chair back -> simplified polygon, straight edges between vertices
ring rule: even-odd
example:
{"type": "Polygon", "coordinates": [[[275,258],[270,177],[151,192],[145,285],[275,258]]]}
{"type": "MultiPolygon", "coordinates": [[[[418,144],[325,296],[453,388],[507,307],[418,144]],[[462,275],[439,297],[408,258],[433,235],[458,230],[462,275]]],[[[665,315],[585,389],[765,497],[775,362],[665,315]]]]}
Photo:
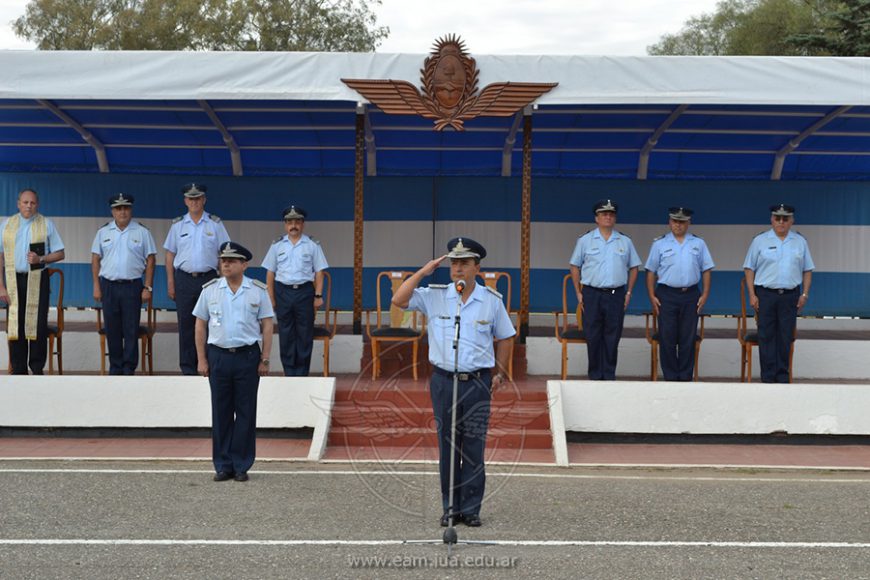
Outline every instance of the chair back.
{"type": "Polygon", "coordinates": [[[566,274],[563,279],[562,290],[562,332],[566,331],[570,324],[572,317],[578,329],[582,329],[583,325],[582,320],[583,313],[574,291],[572,278],[570,274],[566,274]]]}
{"type": "Polygon", "coordinates": [[[58,276],[57,295],[55,304],[57,312],[57,324],[56,322],[58,336],[62,334],[64,329],[64,311],[63,307],[64,287],[64,275],[62,270],[55,268],[47,268],[44,272],[48,274],[50,283],[52,277],[58,276]]]}
{"type": "Polygon", "coordinates": [[[401,284],[415,272],[409,271],[383,271],[378,274],[376,281],[376,328],[382,328],[382,316],[386,325],[387,318],[389,328],[400,328],[405,326],[406,314],[410,314],[412,328],[417,330],[417,315],[416,311],[408,313],[404,310],[392,304],[391,299],[401,284]],[[389,294],[384,293],[388,283],[389,285],[389,294]],[[386,299],[389,308],[383,303],[386,299]]]}
{"type": "MultiPolygon", "coordinates": [[[[744,342],[748,329],[747,302],[748,304],[747,295],[746,281],[745,277],[741,277],[739,285],[741,310],[738,318],[737,329],[737,338],[742,343],[744,342]]],[[[757,313],[753,313],[753,317],[757,316],[757,313]]],[[[750,310],[752,308],[750,304],[749,306],[750,310]]]]}
{"type": "Polygon", "coordinates": [[[486,286],[502,294],[507,311],[511,313],[512,285],[511,275],[507,272],[499,271],[482,271],[478,274],[483,280],[486,286]]]}
{"type": "Polygon", "coordinates": [[[322,271],[323,279],[322,289],[321,293],[323,297],[323,304],[320,309],[315,307],[315,326],[322,326],[332,335],[334,336],[337,319],[337,311],[331,310],[331,276],[327,270],[322,271]],[[323,325],[318,325],[317,318],[322,311],[323,313],[323,325]]]}

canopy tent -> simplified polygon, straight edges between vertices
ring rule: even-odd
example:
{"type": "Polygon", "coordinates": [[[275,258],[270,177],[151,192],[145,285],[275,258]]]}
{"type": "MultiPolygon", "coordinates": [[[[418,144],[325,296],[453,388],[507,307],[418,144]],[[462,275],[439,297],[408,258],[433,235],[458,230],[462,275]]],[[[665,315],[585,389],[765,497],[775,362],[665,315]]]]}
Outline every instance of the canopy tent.
{"type": "MultiPolygon", "coordinates": [[[[184,211],[176,192],[183,181],[205,179],[210,185],[208,207],[224,217],[232,234],[261,256],[280,230],[276,216],[288,199],[313,210],[310,228],[324,243],[335,284],[334,306],[353,309],[358,330],[361,308],[374,304],[369,290],[379,269],[413,268],[441,252],[444,241],[456,235],[477,236],[490,250],[486,268],[511,271],[515,279],[514,306],[524,313],[549,311],[561,305],[561,282],[574,239],[592,222],[589,207],[598,196],[621,199],[620,227],[633,236],[641,255],[663,228],[663,206],[685,203],[696,210],[696,231],[705,236],[718,264],[708,312],[732,313],[739,308],[736,290],[744,253],[752,236],[765,226],[767,204],[786,200],[798,206],[801,232],[809,237],[818,268],[811,301],[804,313],[870,316],[870,304],[863,297],[870,275],[870,58],[477,56],[480,88],[499,81],[559,83],[553,90],[513,117],[469,119],[465,131],[433,131],[432,120],[385,114],[341,82],[341,78],[405,80],[419,86],[424,55],[305,53],[29,52],[0,52],[0,195],[11,212],[17,190],[27,185],[50,193],[42,207],[58,221],[66,243],[67,304],[90,306],[90,246],[95,229],[106,218],[105,197],[120,190],[137,196],[136,216],[149,221],[159,245],[171,218],[184,211]],[[469,191],[480,201],[468,207],[469,191]]],[[[158,268],[157,305],[172,307],[162,288],[162,268],[158,268]]],[[[631,303],[632,313],[649,309],[642,291],[631,303]]]]}
{"type": "MultiPolygon", "coordinates": [[[[0,52],[0,170],[49,172],[182,173],[202,175],[353,175],[357,114],[365,116],[367,175],[517,175],[521,166],[521,127],[518,118],[481,118],[468,122],[466,132],[433,132],[431,120],[383,114],[341,82],[341,78],[403,79],[418,85],[424,55],[309,53],[43,52],[0,52]]],[[[496,81],[558,82],[556,89],[540,98],[533,110],[532,173],[538,176],[637,179],[815,179],[864,180],[870,173],[870,60],[861,58],[476,56],[482,86],[496,81]]]]}

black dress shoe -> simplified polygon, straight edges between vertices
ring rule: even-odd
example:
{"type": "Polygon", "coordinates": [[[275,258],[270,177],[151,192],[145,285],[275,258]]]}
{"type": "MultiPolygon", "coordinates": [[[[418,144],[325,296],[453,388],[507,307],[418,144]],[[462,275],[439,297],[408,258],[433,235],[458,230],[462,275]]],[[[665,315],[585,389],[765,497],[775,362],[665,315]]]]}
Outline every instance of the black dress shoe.
{"type": "Polygon", "coordinates": [[[228,481],[233,478],[234,474],[231,472],[220,471],[213,477],[213,481],[218,482],[228,481]]]}
{"type": "Polygon", "coordinates": [[[480,527],[482,524],[481,520],[479,516],[475,514],[476,515],[466,515],[462,517],[462,521],[469,527],[480,527]]]}
{"type": "Polygon", "coordinates": [[[245,472],[240,472],[235,474],[234,479],[235,481],[240,482],[245,482],[249,480],[249,475],[245,472]]]}
{"type": "MultiPolygon", "coordinates": [[[[442,516],[440,520],[440,527],[448,527],[449,521],[450,516],[448,512],[445,512],[442,516]]],[[[454,525],[461,523],[463,520],[462,514],[454,514],[454,525]]]]}

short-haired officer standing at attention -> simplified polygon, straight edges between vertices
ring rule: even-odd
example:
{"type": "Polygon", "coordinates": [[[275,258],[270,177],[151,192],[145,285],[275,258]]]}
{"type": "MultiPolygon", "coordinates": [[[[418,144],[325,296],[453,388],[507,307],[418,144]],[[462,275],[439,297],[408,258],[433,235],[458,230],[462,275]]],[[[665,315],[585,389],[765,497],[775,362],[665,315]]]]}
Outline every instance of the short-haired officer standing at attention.
{"type": "Polygon", "coordinates": [[[609,199],[596,202],[593,207],[597,228],[589,231],[578,239],[571,257],[569,267],[578,302],[583,312],[583,328],[587,343],[588,365],[588,379],[593,380],[615,380],[619,343],[623,329],[624,317],[637,276],[638,268],[642,263],[630,238],[615,229],[618,205],[609,199]]]}
{"type": "Polygon", "coordinates": [[[138,365],[138,336],[140,316],[142,303],[152,297],[156,250],[154,239],[147,228],[132,218],[134,197],[120,193],[108,199],[113,219],[98,230],[91,247],[92,259],[93,297],[97,302],[101,302],[110,364],[109,375],[133,375],[138,365]],[[144,285],[142,278],[144,272],[144,285]]]}
{"type": "Polygon", "coordinates": [[[184,202],[188,209],[188,213],[174,220],[164,243],[168,298],[176,302],[179,345],[179,365],[183,375],[197,375],[197,353],[194,341],[195,319],[192,312],[204,284],[217,277],[219,247],[231,240],[220,218],[205,211],[207,186],[191,183],[182,187],[184,202]]]}
{"type": "Polygon", "coordinates": [[[790,231],[794,221],[794,207],[786,204],[770,206],[772,228],[758,235],[753,239],[743,264],[750,304],[758,312],[758,327],[759,355],[762,381],[768,383],[788,383],[790,379],[789,355],[792,344],[798,311],[803,308],[808,300],[814,265],[806,239],[800,233],[790,231]]]}
{"type": "Polygon", "coordinates": [[[286,234],[271,245],[262,263],[267,272],[268,291],[277,314],[280,355],[285,376],[308,376],[312,352],[315,310],[323,304],[323,272],[328,266],[324,253],[319,243],[303,233],[307,212],[302,208],[292,205],[284,209],[282,213],[286,234]]]}
{"type": "Polygon", "coordinates": [[[251,252],[236,242],[227,242],[222,248],[220,255],[221,278],[206,283],[194,309],[196,319],[196,342],[199,374],[208,377],[211,390],[212,414],[213,461],[216,473],[214,481],[225,481],[232,478],[241,482],[249,480],[247,473],[255,459],[257,398],[259,381],[269,370],[268,354],[271,349],[274,312],[264,284],[243,275],[252,257],[251,252]]]}
{"type": "Polygon", "coordinates": [[[439,465],[443,513],[440,522],[441,526],[448,526],[450,517],[471,527],[481,526],[479,514],[485,488],[484,452],[490,411],[491,392],[503,384],[511,355],[515,332],[500,294],[476,282],[481,260],[487,255],[482,245],[468,238],[455,238],[447,243],[448,253],[428,263],[402,283],[393,296],[392,303],[399,307],[422,312],[428,320],[429,359],[433,366],[430,391],[438,435],[440,458],[439,465]],[[450,505],[451,412],[453,399],[455,317],[461,299],[455,452],[454,461],[454,505],[450,505]],[[416,288],[424,277],[431,275],[445,258],[450,258],[450,274],[453,285],[431,284],[425,289],[416,288]],[[495,350],[492,339],[497,341],[495,350]],[[460,282],[464,284],[460,294],[460,282]]]}
{"type": "Polygon", "coordinates": [[[704,240],[688,232],[693,210],[682,207],[672,207],[668,209],[670,232],[654,240],[645,267],[647,271],[647,288],[654,315],[658,316],[658,326],[661,364],[665,381],[691,381],[694,376],[694,359],[698,318],[708,298],[711,286],[711,271],[714,267],[714,263],[704,240]],[[703,290],[698,290],[699,281],[703,286],[703,290]]]}

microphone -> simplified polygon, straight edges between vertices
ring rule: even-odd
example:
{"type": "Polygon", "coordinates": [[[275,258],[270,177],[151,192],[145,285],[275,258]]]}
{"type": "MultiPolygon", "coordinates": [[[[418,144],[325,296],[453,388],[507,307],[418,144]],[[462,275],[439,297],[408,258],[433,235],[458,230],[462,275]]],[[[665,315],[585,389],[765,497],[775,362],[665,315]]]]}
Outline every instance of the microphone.
{"type": "Polygon", "coordinates": [[[463,280],[459,280],[454,283],[454,286],[457,292],[461,294],[464,290],[466,286],[466,282],[463,280]]]}

